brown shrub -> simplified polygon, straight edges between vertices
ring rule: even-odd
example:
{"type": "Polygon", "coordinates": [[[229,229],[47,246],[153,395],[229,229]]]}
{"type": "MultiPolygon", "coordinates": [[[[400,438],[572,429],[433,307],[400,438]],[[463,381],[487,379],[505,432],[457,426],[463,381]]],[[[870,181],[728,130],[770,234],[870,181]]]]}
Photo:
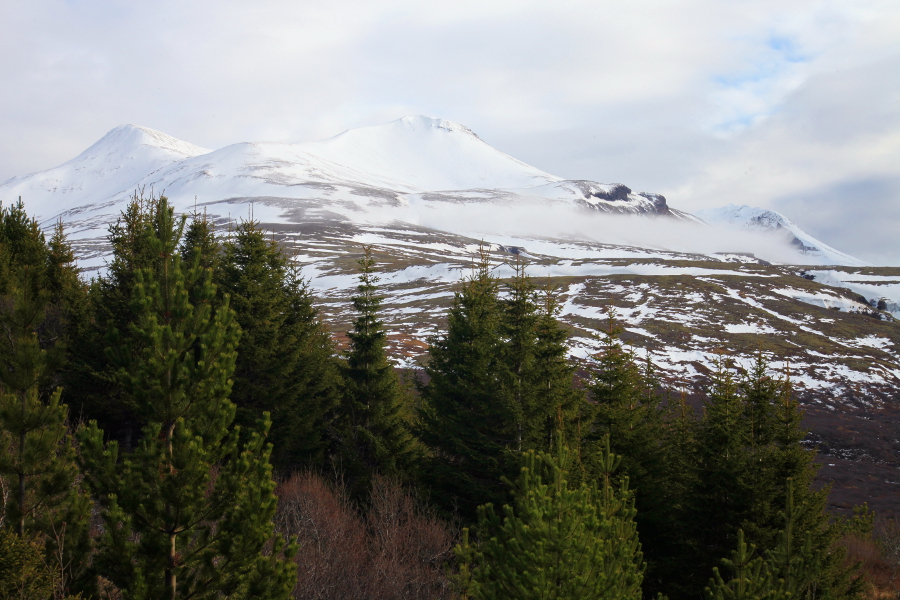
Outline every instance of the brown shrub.
{"type": "Polygon", "coordinates": [[[865,597],[872,600],[898,599],[900,587],[900,525],[894,519],[880,521],[876,525],[874,535],[869,536],[854,534],[846,534],[842,540],[842,544],[847,550],[847,565],[860,563],[861,573],[866,584],[865,597]]]}
{"type": "Polygon", "coordinates": [[[362,516],[350,503],[342,486],[329,484],[319,475],[299,472],[281,484],[275,492],[280,497],[275,527],[284,535],[296,536],[301,547],[296,560],[298,567],[298,581],[293,598],[308,600],[371,600],[440,599],[450,597],[449,585],[443,567],[451,556],[456,537],[446,524],[423,508],[417,500],[393,480],[375,478],[370,502],[362,516]]]}

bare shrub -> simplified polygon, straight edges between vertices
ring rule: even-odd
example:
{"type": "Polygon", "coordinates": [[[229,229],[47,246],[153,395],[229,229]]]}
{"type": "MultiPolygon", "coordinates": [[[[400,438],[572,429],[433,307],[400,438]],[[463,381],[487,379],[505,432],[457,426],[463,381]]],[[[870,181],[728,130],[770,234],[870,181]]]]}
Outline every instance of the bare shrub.
{"type": "Polygon", "coordinates": [[[298,581],[294,591],[294,598],[307,600],[362,600],[366,598],[363,587],[368,571],[364,523],[350,505],[343,490],[330,486],[320,477],[311,473],[297,473],[276,489],[279,500],[276,521],[277,530],[287,536],[296,536],[300,545],[296,560],[298,567],[298,581]]]}
{"type": "Polygon", "coordinates": [[[456,538],[447,525],[434,514],[422,508],[421,503],[393,480],[377,476],[373,483],[369,507],[366,516],[369,554],[372,573],[372,598],[387,600],[442,598],[449,598],[450,590],[445,571],[445,565],[451,557],[456,538]]]}
{"type": "Polygon", "coordinates": [[[450,557],[457,538],[448,526],[428,511],[396,482],[381,478],[375,479],[370,503],[361,514],[350,503],[342,486],[330,484],[314,473],[297,473],[280,485],[276,491],[280,501],[275,525],[282,534],[296,536],[301,547],[296,560],[298,567],[298,581],[293,598],[307,600],[421,600],[450,598],[450,589],[443,569],[450,557]]]}
{"type": "Polygon", "coordinates": [[[900,587],[900,523],[893,519],[885,519],[877,521],[873,535],[849,533],[842,538],[841,543],[847,550],[846,565],[860,564],[860,571],[866,586],[864,596],[868,600],[884,600],[897,598],[900,587]]]}

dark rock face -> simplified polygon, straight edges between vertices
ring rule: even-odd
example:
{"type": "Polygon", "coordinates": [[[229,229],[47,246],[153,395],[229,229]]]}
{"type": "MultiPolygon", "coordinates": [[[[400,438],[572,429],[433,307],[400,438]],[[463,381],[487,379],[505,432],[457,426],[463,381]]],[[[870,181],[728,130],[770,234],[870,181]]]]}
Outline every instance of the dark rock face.
{"type": "Polygon", "coordinates": [[[670,214],[666,199],[663,195],[659,194],[642,192],[637,195],[652,201],[656,214],[665,215],[670,214]]]}
{"type": "Polygon", "coordinates": [[[590,190],[585,192],[586,198],[594,197],[609,201],[627,201],[629,196],[632,192],[632,190],[623,184],[614,184],[608,189],[599,189],[592,185],[590,190]]]}
{"type": "Polygon", "coordinates": [[[634,193],[631,188],[619,183],[609,184],[600,184],[596,182],[585,180],[572,180],[564,183],[576,189],[583,195],[588,205],[595,209],[619,212],[613,207],[602,208],[589,202],[593,198],[609,202],[623,203],[622,212],[635,212],[647,214],[668,215],[672,214],[668,206],[665,197],[659,194],[642,192],[634,193]],[[649,202],[650,206],[645,203],[649,202]]]}
{"type": "Polygon", "coordinates": [[[816,247],[810,246],[806,244],[798,238],[793,235],[790,244],[803,252],[811,252],[819,250],[816,247]]]}

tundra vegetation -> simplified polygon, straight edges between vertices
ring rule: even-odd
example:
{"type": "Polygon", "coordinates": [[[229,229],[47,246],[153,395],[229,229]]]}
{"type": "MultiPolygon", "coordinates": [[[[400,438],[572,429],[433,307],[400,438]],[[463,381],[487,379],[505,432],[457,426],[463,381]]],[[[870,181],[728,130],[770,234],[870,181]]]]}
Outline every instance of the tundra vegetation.
{"type": "Polygon", "coordinates": [[[357,318],[344,326],[349,343],[339,351],[290,255],[252,219],[221,232],[202,214],[177,217],[165,197],[136,197],[108,231],[112,256],[104,272],[88,282],[81,277],[60,223],[48,238],[19,202],[0,211],[0,599],[96,598],[537,599],[834,599],[874,597],[896,585],[900,563],[900,526],[859,506],[850,519],[826,513],[827,489],[812,486],[816,470],[789,377],[773,373],[763,350],[750,368],[738,368],[722,353],[699,411],[656,378],[653,364],[624,347],[612,310],[597,354],[579,369],[568,360],[568,330],[559,323],[555,291],[537,286],[517,260],[512,279],[497,280],[485,255],[459,286],[413,385],[393,367],[379,310],[377,253],[370,247],[360,248],[358,292],[350,299],[357,318]]]}

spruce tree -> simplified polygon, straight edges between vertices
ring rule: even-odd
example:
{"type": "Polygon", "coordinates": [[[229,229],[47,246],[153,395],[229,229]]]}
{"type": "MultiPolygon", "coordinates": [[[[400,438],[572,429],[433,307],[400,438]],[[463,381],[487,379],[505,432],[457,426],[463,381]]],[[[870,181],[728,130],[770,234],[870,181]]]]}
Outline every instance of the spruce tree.
{"type": "Polygon", "coordinates": [[[530,430],[534,439],[527,447],[537,450],[544,448],[549,451],[554,429],[554,416],[559,415],[556,425],[563,428],[566,439],[572,440],[573,460],[578,460],[580,449],[574,443],[580,443],[582,417],[588,413],[583,390],[577,388],[575,380],[576,368],[568,359],[568,345],[569,331],[562,326],[557,317],[561,309],[554,288],[548,284],[539,300],[535,347],[535,372],[532,379],[536,392],[536,417],[530,430]]]}
{"type": "Polygon", "coordinates": [[[195,259],[202,269],[208,269],[214,274],[213,279],[217,281],[217,276],[222,265],[223,253],[223,248],[214,223],[205,212],[201,213],[195,211],[191,215],[180,246],[180,253],[185,264],[192,264],[195,259]]]}
{"type": "Polygon", "coordinates": [[[636,496],[637,522],[649,566],[648,573],[650,587],[658,591],[661,585],[658,563],[664,559],[674,537],[673,527],[676,517],[669,493],[673,474],[666,458],[664,416],[650,358],[642,366],[631,350],[624,348],[620,340],[621,329],[615,322],[615,310],[610,306],[607,317],[607,327],[603,334],[601,350],[590,366],[591,378],[588,387],[588,397],[592,401],[590,425],[585,432],[582,453],[586,471],[591,477],[596,457],[602,457],[604,439],[608,436],[613,452],[623,457],[620,477],[628,477],[636,496]]]}
{"type": "MultiPolygon", "coordinates": [[[[733,575],[727,581],[716,566],[713,570],[713,577],[705,591],[708,600],[788,600],[796,598],[817,598],[817,586],[822,568],[822,557],[814,550],[810,533],[798,537],[795,527],[797,516],[811,507],[805,506],[795,511],[791,480],[787,480],[786,506],[783,514],[784,524],[775,547],[755,556],[755,546],[746,542],[743,530],[739,530],[737,536],[737,547],[731,558],[721,560],[722,566],[733,575]]],[[[822,597],[829,597],[827,593],[822,597]]]]}
{"type": "Polygon", "coordinates": [[[538,314],[535,299],[535,288],[530,278],[525,275],[525,267],[518,256],[514,267],[515,275],[508,285],[508,295],[500,301],[500,322],[499,333],[503,342],[499,348],[501,355],[498,361],[499,386],[496,390],[499,401],[504,403],[513,419],[513,440],[512,449],[518,454],[533,446],[535,434],[540,435],[542,431],[531,431],[529,425],[543,417],[549,418],[551,423],[556,413],[555,407],[543,404],[538,394],[542,390],[536,379],[537,358],[536,354],[538,314]]]}
{"type": "Polygon", "coordinates": [[[500,353],[497,367],[499,380],[496,392],[498,400],[506,404],[513,419],[513,451],[519,453],[529,450],[551,450],[550,444],[558,416],[564,416],[564,425],[572,433],[582,407],[583,395],[574,388],[574,368],[567,361],[567,346],[568,332],[562,328],[555,317],[559,309],[551,289],[544,290],[543,298],[531,279],[525,272],[525,264],[517,256],[513,278],[505,283],[506,293],[500,300],[500,353]]]}
{"type": "Polygon", "coordinates": [[[36,220],[28,216],[20,196],[18,202],[5,208],[0,202],[0,255],[0,295],[9,294],[14,286],[19,284],[21,269],[27,268],[29,272],[28,280],[33,293],[48,288],[48,250],[44,234],[36,220]]]}
{"type": "MultiPolygon", "coordinates": [[[[272,415],[274,424],[269,439],[273,445],[273,462],[280,471],[303,467],[324,467],[328,440],[327,431],[339,398],[339,375],[331,338],[319,319],[309,287],[282,248],[252,220],[240,223],[224,242],[218,277],[220,296],[229,295],[235,317],[243,332],[239,345],[231,399],[237,406],[237,424],[245,427],[254,424],[266,411],[272,415]]],[[[203,256],[210,254],[198,244],[194,245],[203,265],[203,256]]],[[[198,232],[197,240],[207,240],[209,235],[198,232]]],[[[212,242],[204,241],[203,246],[210,247],[212,242]]]]}
{"type": "Polygon", "coordinates": [[[548,450],[558,416],[562,418],[562,427],[574,439],[584,405],[584,394],[574,386],[574,367],[567,362],[567,332],[557,321],[558,306],[550,288],[542,298],[520,260],[514,264],[515,276],[503,285],[491,275],[487,254],[482,250],[480,265],[456,295],[448,319],[447,334],[432,341],[425,372],[429,379],[422,391],[421,438],[433,451],[429,471],[431,485],[438,489],[436,500],[460,511],[466,519],[474,519],[477,505],[484,502],[501,502],[504,492],[499,482],[503,476],[513,476],[520,453],[529,450],[548,450]],[[503,286],[507,293],[501,296],[503,286]]]}
{"type": "Polygon", "coordinates": [[[845,566],[845,552],[838,543],[843,531],[840,521],[834,521],[826,511],[828,489],[814,490],[812,485],[816,470],[813,451],[802,446],[807,433],[801,426],[802,413],[792,394],[789,378],[772,378],[766,358],[759,354],[744,375],[736,376],[730,362],[720,358],[711,377],[712,385],[703,415],[696,427],[695,455],[697,463],[696,476],[686,498],[685,522],[690,526],[684,535],[693,553],[690,561],[696,567],[683,569],[675,582],[679,595],[694,596],[702,587],[701,581],[729,547],[735,548],[739,531],[748,544],[755,546],[762,553],[775,551],[783,526],[782,508],[788,501],[787,481],[793,481],[792,502],[804,509],[793,518],[792,527],[799,540],[809,538],[813,553],[822,561],[817,583],[818,593],[835,598],[854,598],[860,592],[860,581],[855,569],[845,566]]]}
{"type": "Polygon", "coordinates": [[[377,295],[375,265],[371,246],[364,246],[362,258],[358,262],[360,270],[358,290],[352,301],[357,314],[352,331],[348,333],[350,347],[346,354],[346,365],[342,371],[345,389],[338,425],[341,455],[340,468],[345,475],[352,495],[359,496],[370,487],[372,477],[377,473],[402,479],[408,478],[415,465],[416,451],[409,428],[402,416],[403,394],[398,377],[385,352],[386,334],[378,313],[383,298],[377,295]]]}
{"type": "Polygon", "coordinates": [[[67,423],[68,407],[61,402],[62,388],[45,393],[64,357],[64,349],[58,345],[42,349],[38,335],[50,294],[43,290],[35,292],[29,267],[20,267],[18,283],[14,285],[9,303],[0,313],[0,327],[3,333],[0,345],[0,481],[5,492],[0,499],[0,525],[12,526],[20,539],[24,540],[39,536],[44,546],[44,562],[64,589],[87,589],[88,538],[90,501],[80,488],[73,441],[67,423]]]}
{"type": "Polygon", "coordinates": [[[435,502],[447,512],[457,511],[470,522],[475,518],[477,506],[486,502],[501,503],[506,494],[500,480],[518,461],[513,462],[509,449],[515,443],[514,416],[508,405],[497,398],[500,382],[498,374],[501,349],[498,281],[492,276],[488,257],[483,251],[480,264],[455,295],[453,305],[449,311],[447,329],[443,335],[432,340],[424,370],[428,382],[421,388],[420,426],[419,437],[431,452],[425,477],[435,502]]]}
{"type": "Polygon", "coordinates": [[[216,291],[209,274],[196,261],[186,266],[176,251],[185,221],[177,222],[172,209],[162,200],[147,238],[156,264],[136,271],[129,336],[111,332],[110,360],[117,364],[121,386],[146,425],[136,450],[120,455],[117,441],[104,442],[104,434],[93,420],[79,435],[82,469],[90,488],[100,502],[103,526],[95,566],[128,599],[220,598],[289,598],[295,577],[294,565],[288,560],[293,550],[275,535],[272,522],[276,501],[265,435],[270,423],[266,417],[242,445],[239,428],[232,428],[236,407],[228,400],[240,331],[226,300],[213,311],[216,291]]]}
{"type": "Polygon", "coordinates": [[[52,573],[47,569],[40,545],[31,539],[18,537],[12,530],[0,527],[0,600],[45,600],[54,596],[54,578],[52,573]]]}
{"type": "Polygon", "coordinates": [[[735,547],[738,529],[749,515],[750,499],[746,485],[749,468],[753,466],[748,450],[749,441],[745,418],[745,406],[729,359],[719,355],[716,361],[716,369],[711,375],[711,387],[697,431],[695,456],[697,463],[696,477],[687,502],[685,519],[691,528],[689,535],[695,550],[695,568],[682,573],[684,589],[700,591],[709,572],[730,549],[735,547]]]}
{"type": "Polygon", "coordinates": [[[522,457],[520,474],[513,486],[512,503],[504,506],[502,520],[491,505],[480,506],[476,545],[470,544],[466,529],[462,543],[457,549],[466,596],[478,600],[522,599],[559,600],[574,600],[583,598],[636,600],[641,597],[641,582],[644,567],[634,519],[633,497],[624,480],[618,487],[612,483],[612,474],[620,459],[610,452],[607,444],[599,461],[606,473],[600,488],[595,488],[586,483],[570,487],[567,472],[570,462],[567,449],[560,441],[554,454],[527,451],[522,457]]]}
{"type": "Polygon", "coordinates": [[[165,196],[145,198],[142,193],[136,193],[114,224],[110,224],[107,238],[112,250],[112,260],[108,263],[105,273],[92,281],[88,295],[85,313],[71,342],[71,363],[65,373],[64,384],[73,400],[72,411],[87,420],[95,420],[110,437],[119,441],[127,453],[131,450],[143,425],[129,396],[124,392],[114,366],[109,361],[105,351],[108,346],[107,333],[114,328],[135,353],[141,350],[139,343],[130,339],[129,323],[133,317],[131,309],[137,274],[141,269],[158,268],[160,261],[151,244],[151,238],[158,233],[155,229],[160,222],[159,212],[169,205],[165,196]]]}

